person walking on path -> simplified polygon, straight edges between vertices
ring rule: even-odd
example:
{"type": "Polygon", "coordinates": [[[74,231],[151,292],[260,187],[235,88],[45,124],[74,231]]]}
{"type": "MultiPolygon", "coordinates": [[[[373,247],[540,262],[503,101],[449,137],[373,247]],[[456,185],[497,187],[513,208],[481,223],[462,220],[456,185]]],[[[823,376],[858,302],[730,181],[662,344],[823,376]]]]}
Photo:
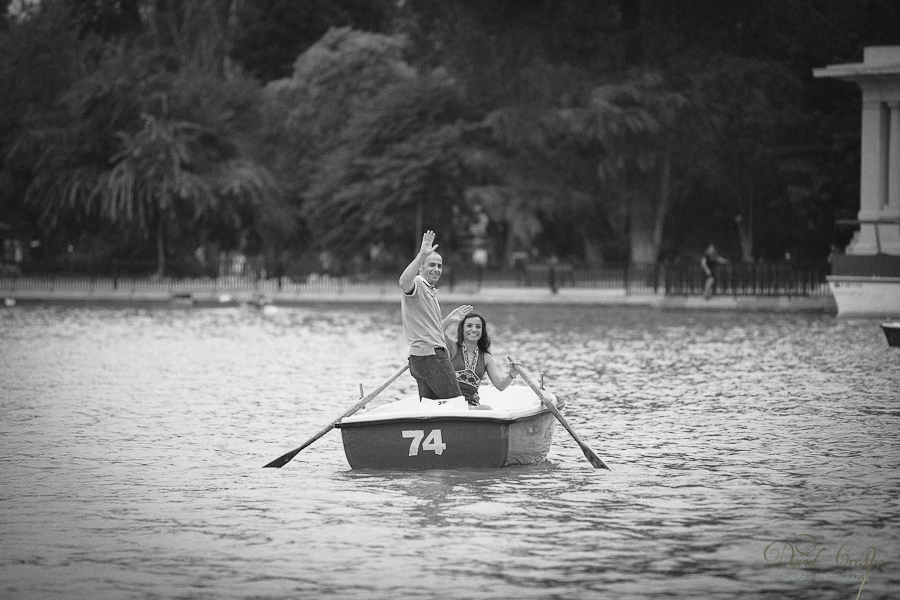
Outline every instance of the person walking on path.
{"type": "Polygon", "coordinates": [[[706,276],[706,280],[704,288],[704,298],[709,299],[715,288],[716,280],[716,273],[718,265],[723,264],[728,264],[728,260],[718,255],[714,244],[709,244],[700,262],[706,276]]]}
{"type": "Polygon", "coordinates": [[[558,292],[557,272],[558,258],[553,254],[548,261],[548,281],[550,289],[553,294],[557,294],[558,292]]]}
{"type": "Polygon", "coordinates": [[[456,321],[472,310],[472,306],[462,306],[455,309],[445,319],[441,319],[441,310],[436,295],[438,290],[435,286],[441,276],[443,267],[441,255],[436,252],[435,233],[429,229],[423,235],[421,246],[417,255],[401,274],[399,284],[401,292],[401,311],[404,333],[410,345],[409,358],[410,372],[417,382],[420,398],[439,399],[448,399],[462,396],[446,346],[444,330],[451,319],[456,321]]]}

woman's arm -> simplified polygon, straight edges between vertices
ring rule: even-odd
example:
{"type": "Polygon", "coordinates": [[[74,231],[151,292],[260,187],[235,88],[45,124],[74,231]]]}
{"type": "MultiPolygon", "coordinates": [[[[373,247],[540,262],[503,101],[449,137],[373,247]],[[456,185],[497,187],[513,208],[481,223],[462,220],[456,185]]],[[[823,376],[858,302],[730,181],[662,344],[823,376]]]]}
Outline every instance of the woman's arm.
{"type": "Polygon", "coordinates": [[[449,357],[452,360],[458,352],[457,343],[458,345],[457,334],[457,324],[453,323],[449,323],[444,329],[445,346],[446,345],[449,357]]]}
{"type": "Polygon", "coordinates": [[[453,359],[457,352],[458,336],[458,327],[460,322],[464,319],[466,315],[472,312],[473,308],[471,305],[463,305],[452,310],[442,321],[442,325],[444,332],[445,341],[450,358],[453,359]]]}
{"type": "Polygon", "coordinates": [[[508,374],[504,376],[501,369],[496,363],[491,354],[484,354],[485,364],[485,368],[491,381],[496,388],[501,391],[506,389],[513,381],[517,374],[514,366],[510,363],[508,374]]]}

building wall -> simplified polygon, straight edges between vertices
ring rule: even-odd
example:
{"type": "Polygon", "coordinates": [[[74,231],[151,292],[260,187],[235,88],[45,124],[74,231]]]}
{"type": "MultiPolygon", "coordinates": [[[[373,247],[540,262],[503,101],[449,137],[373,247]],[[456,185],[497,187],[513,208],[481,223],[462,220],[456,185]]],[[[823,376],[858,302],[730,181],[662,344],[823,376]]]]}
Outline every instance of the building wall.
{"type": "Polygon", "coordinates": [[[816,77],[833,77],[856,82],[862,90],[862,113],[859,230],[846,250],[849,255],[873,255],[878,253],[900,255],[900,46],[865,47],[863,63],[834,65],[813,71],[816,77]]]}

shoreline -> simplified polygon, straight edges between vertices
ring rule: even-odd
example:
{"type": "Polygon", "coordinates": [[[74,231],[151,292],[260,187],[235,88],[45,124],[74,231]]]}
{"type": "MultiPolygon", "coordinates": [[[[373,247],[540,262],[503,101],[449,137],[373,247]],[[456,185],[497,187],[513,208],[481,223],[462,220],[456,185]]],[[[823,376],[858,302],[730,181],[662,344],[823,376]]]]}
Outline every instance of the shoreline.
{"type": "MultiPolygon", "coordinates": [[[[698,296],[668,296],[662,293],[627,293],[622,289],[563,288],[554,294],[548,288],[510,287],[484,287],[478,290],[441,289],[439,299],[444,305],[471,303],[517,305],[549,305],[614,306],[652,308],[662,310],[709,310],[747,312],[794,312],[838,315],[834,297],[784,296],[713,296],[708,299],[698,296]]],[[[222,290],[204,291],[161,289],[109,289],[72,288],[54,289],[24,288],[14,289],[0,288],[0,297],[6,299],[6,305],[51,303],[80,304],[117,304],[210,307],[247,304],[285,306],[331,303],[338,304],[399,304],[399,293],[382,286],[367,289],[283,291],[222,290]]]]}

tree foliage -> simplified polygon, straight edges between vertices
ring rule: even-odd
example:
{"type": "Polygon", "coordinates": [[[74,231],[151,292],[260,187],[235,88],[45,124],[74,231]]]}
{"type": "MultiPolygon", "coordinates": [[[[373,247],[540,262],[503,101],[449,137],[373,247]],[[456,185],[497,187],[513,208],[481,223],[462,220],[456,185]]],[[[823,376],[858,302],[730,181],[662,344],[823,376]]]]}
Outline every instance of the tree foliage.
{"type": "Polygon", "coordinates": [[[327,250],[351,258],[378,244],[406,254],[421,227],[440,228],[452,249],[487,241],[500,259],[514,251],[534,251],[599,265],[603,260],[653,260],[697,253],[711,241],[735,258],[823,257],[834,241],[834,214],[854,212],[858,192],[859,93],[852,85],[811,79],[812,67],[859,60],[863,45],[900,43],[900,20],[894,4],[877,0],[795,0],[737,3],[702,0],[674,3],[663,0],[499,0],[495,2],[419,0],[202,0],[186,3],[169,0],[45,0],[23,13],[7,13],[0,32],[0,89],[5,101],[0,126],[0,221],[30,222],[33,234],[47,241],[101,240],[117,255],[154,255],[184,257],[199,247],[265,254],[327,250]],[[466,226],[487,215],[488,239],[475,239],[466,226]]]}
{"type": "Polygon", "coordinates": [[[25,204],[40,208],[40,225],[51,232],[71,222],[105,221],[138,239],[154,239],[159,272],[163,274],[166,258],[166,239],[179,239],[190,248],[210,239],[225,247],[236,245],[234,231],[251,224],[241,217],[240,204],[263,206],[268,198],[278,198],[278,186],[267,170],[255,163],[245,149],[258,107],[258,89],[253,82],[239,78],[222,79],[215,73],[183,63],[176,54],[120,44],[108,47],[90,71],[74,82],[58,103],[36,114],[22,130],[10,153],[10,164],[31,172],[31,181],[25,194],[25,204]]]}
{"type": "Polygon", "coordinates": [[[309,0],[301,2],[294,0],[243,0],[234,15],[236,27],[231,55],[248,71],[264,82],[290,77],[296,59],[322,38],[332,28],[350,27],[358,31],[373,32],[387,32],[392,16],[392,3],[386,0],[309,0]]]}
{"type": "Polygon", "coordinates": [[[422,75],[403,59],[404,41],[401,37],[358,32],[345,28],[332,30],[296,60],[292,77],[270,83],[266,89],[272,108],[270,128],[279,132],[280,146],[293,148],[295,152],[281,158],[278,169],[292,182],[303,201],[303,214],[315,239],[315,246],[358,251],[360,245],[383,243],[392,246],[403,238],[414,239],[415,214],[421,205],[435,223],[447,218],[458,192],[462,129],[456,121],[461,109],[455,83],[440,71],[422,75]],[[288,173],[299,164],[305,166],[294,179],[288,173]],[[352,238],[355,244],[349,247],[340,242],[352,238]]]}

